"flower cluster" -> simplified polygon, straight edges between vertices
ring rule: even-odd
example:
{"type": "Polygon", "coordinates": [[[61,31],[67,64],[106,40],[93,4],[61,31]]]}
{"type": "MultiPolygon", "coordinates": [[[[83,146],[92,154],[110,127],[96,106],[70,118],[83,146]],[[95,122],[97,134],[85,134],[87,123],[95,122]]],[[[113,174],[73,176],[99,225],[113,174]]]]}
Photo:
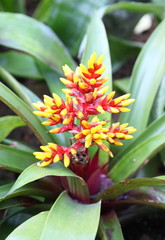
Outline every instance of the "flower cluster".
{"type": "Polygon", "coordinates": [[[38,160],[42,160],[39,166],[44,166],[63,160],[66,167],[70,165],[70,160],[77,152],[80,149],[85,152],[92,145],[96,145],[101,149],[106,152],[112,157],[113,155],[109,148],[104,144],[104,140],[115,145],[122,145],[122,142],[118,140],[131,139],[133,136],[129,135],[137,130],[132,127],[128,127],[127,123],[119,125],[121,124],[119,122],[115,123],[110,126],[106,126],[108,121],[102,121],[96,116],[95,116],[90,120],[91,115],[97,115],[107,112],[111,113],[128,112],[130,109],[126,107],[134,101],[134,99],[129,99],[130,94],[126,94],[120,97],[114,98],[115,92],[107,93],[109,87],[103,87],[103,84],[109,79],[102,77],[102,73],[106,70],[103,64],[103,55],[97,59],[97,54],[93,53],[88,61],[88,67],[86,67],[82,64],[79,65],[74,72],[66,64],[63,68],[65,78],[59,78],[67,88],[62,90],[66,95],[66,102],[54,93],[52,97],[45,95],[44,98],[44,102],[37,102],[32,105],[39,110],[34,112],[34,114],[47,119],[42,124],[56,126],[49,131],[52,133],[73,132],[74,136],[74,142],[70,147],[60,146],[51,142],[46,146],[41,146],[42,152],[35,152],[34,154],[38,160]],[[57,127],[57,124],[62,125],[57,127]]]}

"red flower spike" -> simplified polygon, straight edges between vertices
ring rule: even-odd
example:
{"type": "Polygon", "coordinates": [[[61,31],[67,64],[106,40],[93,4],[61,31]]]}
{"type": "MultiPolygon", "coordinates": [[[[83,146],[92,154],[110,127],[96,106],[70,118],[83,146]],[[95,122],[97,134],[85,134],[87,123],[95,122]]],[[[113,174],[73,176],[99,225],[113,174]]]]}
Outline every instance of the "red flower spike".
{"type": "MultiPolygon", "coordinates": [[[[103,171],[98,166],[98,158],[95,164],[89,162],[88,156],[86,156],[88,148],[92,145],[97,145],[99,149],[101,149],[106,152],[113,158],[113,155],[109,148],[104,143],[104,141],[117,145],[122,145],[121,140],[133,138],[130,134],[137,130],[132,127],[128,127],[128,124],[113,123],[110,127],[106,125],[107,121],[100,121],[98,117],[93,117],[92,121],[89,122],[91,115],[98,115],[105,112],[116,113],[129,111],[127,106],[132,103],[135,99],[129,99],[130,95],[129,93],[114,99],[115,91],[105,95],[109,88],[102,85],[109,79],[101,76],[105,69],[102,63],[103,61],[103,56],[97,58],[97,54],[93,53],[88,61],[88,65],[87,67],[81,64],[76,69],[74,73],[66,64],[63,68],[65,78],[60,79],[68,89],[63,89],[63,91],[66,95],[66,102],[54,93],[52,98],[46,95],[44,97],[44,102],[39,102],[32,104],[39,111],[35,111],[34,114],[47,119],[43,124],[54,126],[58,124],[62,125],[50,130],[51,133],[57,133],[70,132],[74,135],[72,138],[72,145],[69,147],[60,146],[53,143],[40,147],[44,151],[33,153],[37,158],[42,161],[39,165],[41,166],[45,166],[62,160],[67,168],[70,164],[71,169],[86,180],[89,178],[94,180],[96,175],[97,176],[101,175],[103,171]]],[[[89,185],[94,181],[91,179],[89,185]]]]}

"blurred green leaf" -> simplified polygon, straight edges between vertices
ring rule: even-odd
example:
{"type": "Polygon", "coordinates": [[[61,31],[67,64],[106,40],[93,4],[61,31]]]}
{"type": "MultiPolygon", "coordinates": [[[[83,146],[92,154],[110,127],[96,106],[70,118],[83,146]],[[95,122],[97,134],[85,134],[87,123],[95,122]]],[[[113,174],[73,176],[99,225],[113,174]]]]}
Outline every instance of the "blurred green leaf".
{"type": "Polygon", "coordinates": [[[81,42],[83,38],[88,24],[92,15],[93,15],[94,11],[110,2],[107,0],[103,0],[101,1],[97,0],[93,1],[89,0],[69,0],[71,1],[65,0],[61,1],[55,0],[42,0],[39,4],[35,12],[34,17],[50,26],[69,49],[72,55],[77,55],[78,49],[81,42]]]}
{"type": "Polygon", "coordinates": [[[64,167],[62,163],[57,163],[55,164],[50,165],[47,167],[43,168],[39,167],[35,164],[32,165],[23,171],[20,175],[11,189],[8,193],[7,196],[12,193],[16,190],[25,185],[29,183],[47,176],[63,176],[72,177],[76,178],[77,183],[78,181],[79,190],[82,194],[83,191],[84,197],[86,196],[87,200],[89,198],[89,194],[87,186],[83,179],[77,176],[67,168],[64,167]],[[81,190],[82,188],[82,192],[81,190]]]}
{"type": "Polygon", "coordinates": [[[49,27],[38,21],[30,17],[23,15],[19,14],[5,13],[0,13],[0,28],[1,32],[0,39],[0,44],[4,45],[4,46],[23,51],[30,54],[43,62],[61,74],[61,69],[62,65],[67,64],[72,67],[75,67],[75,64],[73,60],[70,56],[66,49],[60,41],[55,34],[49,27]]]}
{"type": "Polygon", "coordinates": [[[102,215],[101,220],[101,227],[99,229],[99,235],[101,239],[102,240],[110,240],[108,239],[115,240],[124,240],[120,224],[117,216],[114,210],[112,210],[107,214],[102,215]]]}
{"type": "Polygon", "coordinates": [[[121,78],[123,79],[114,80],[113,85],[115,89],[117,88],[119,90],[125,93],[128,93],[128,89],[130,81],[130,78],[121,78]]]}
{"type": "Polygon", "coordinates": [[[165,91],[165,74],[164,76],[161,83],[157,94],[155,100],[155,102],[154,102],[151,114],[151,118],[155,120],[156,119],[160,117],[162,117],[160,116],[164,113],[165,109],[165,93],[164,95],[165,91]]]}
{"type": "Polygon", "coordinates": [[[41,79],[43,78],[38,69],[36,65],[36,63],[33,57],[29,55],[25,54],[21,52],[12,51],[8,51],[0,54],[0,65],[6,69],[7,71],[16,76],[21,77],[37,79],[41,79]]]}
{"type": "Polygon", "coordinates": [[[147,13],[149,12],[155,14],[158,18],[162,19],[164,18],[165,10],[165,6],[162,4],[145,3],[139,2],[125,2],[123,1],[112,5],[106,6],[99,10],[104,14],[106,14],[112,11],[119,9],[130,11],[142,13],[147,13]]]}
{"type": "Polygon", "coordinates": [[[32,104],[34,99],[35,100],[37,101],[40,100],[35,94],[30,91],[31,90],[27,88],[21,84],[8,72],[2,67],[0,67],[0,76],[7,85],[10,86],[13,91],[26,103],[33,109],[32,104]]]}
{"type": "Polygon", "coordinates": [[[13,147],[8,146],[1,144],[0,145],[0,168],[13,171],[16,172],[21,172],[30,165],[37,161],[36,160],[31,152],[29,152],[17,149],[13,147]]]}
{"type": "Polygon", "coordinates": [[[99,199],[107,200],[111,200],[116,198],[122,195],[126,192],[131,189],[133,189],[144,186],[160,186],[165,185],[165,176],[158,176],[160,177],[150,178],[142,178],[130,179],[124,180],[118,183],[112,185],[100,193],[96,196],[95,200],[101,200],[99,199]]]}
{"type": "Polygon", "coordinates": [[[25,0],[1,0],[2,9],[3,11],[12,12],[17,12],[24,13],[25,11],[25,0]]]}
{"type": "Polygon", "coordinates": [[[110,178],[116,182],[119,182],[124,179],[129,177],[129,176],[134,174],[137,169],[143,164],[145,163],[145,161],[150,159],[151,155],[152,155],[159,151],[163,146],[165,142],[165,132],[164,134],[162,133],[148,139],[138,144],[129,151],[124,154],[120,157],[120,159],[112,168],[109,173],[110,178]]]}
{"type": "Polygon", "coordinates": [[[141,43],[137,43],[125,40],[115,37],[110,36],[109,40],[110,44],[110,48],[112,64],[112,71],[114,72],[118,70],[126,61],[127,60],[132,57],[138,55],[143,45],[141,43]]]}
{"type": "MultiPolygon", "coordinates": [[[[164,75],[165,69],[165,57],[164,59],[165,51],[165,45],[163,41],[165,37],[165,19],[156,29],[151,36],[145,45],[140,54],[137,60],[132,74],[129,91],[136,100],[130,107],[131,111],[125,114],[122,114],[120,120],[122,123],[127,122],[132,125],[139,130],[134,134],[137,136],[143,132],[147,125],[149,118],[150,113],[153,103],[155,97],[159,86],[162,79],[164,75]],[[137,116],[138,113],[138,118],[137,116]]],[[[124,144],[126,146],[128,142],[124,144]]]]}
{"type": "Polygon", "coordinates": [[[15,113],[19,115],[32,130],[38,138],[42,144],[43,144],[54,141],[55,139],[51,134],[47,134],[46,131],[47,131],[45,127],[41,124],[41,122],[38,117],[35,116],[32,112],[31,108],[26,104],[10,90],[4,85],[1,82],[0,85],[0,100],[1,100],[11,108],[15,113]]]}
{"type": "Polygon", "coordinates": [[[26,126],[25,122],[21,121],[23,120],[21,119],[17,116],[3,116],[5,117],[0,117],[0,131],[1,133],[0,138],[0,142],[9,135],[11,131],[18,127],[25,126],[26,126]]]}

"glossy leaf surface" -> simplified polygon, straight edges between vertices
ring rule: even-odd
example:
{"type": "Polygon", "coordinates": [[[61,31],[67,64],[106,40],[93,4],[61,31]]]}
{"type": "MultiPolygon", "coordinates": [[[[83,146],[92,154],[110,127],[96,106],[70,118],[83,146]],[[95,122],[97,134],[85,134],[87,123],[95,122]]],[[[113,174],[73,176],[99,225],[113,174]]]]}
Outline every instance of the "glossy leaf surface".
{"type": "Polygon", "coordinates": [[[47,130],[46,129],[42,124],[41,126],[41,121],[32,113],[32,109],[26,104],[18,97],[14,94],[11,90],[1,83],[0,84],[0,100],[1,100],[6,104],[18,115],[19,115],[32,130],[36,135],[42,144],[53,141],[53,139],[52,135],[46,133],[47,130]]]}
{"type": "Polygon", "coordinates": [[[7,137],[9,133],[13,130],[18,127],[24,126],[26,125],[19,117],[15,116],[3,116],[5,117],[0,117],[0,142],[6,137],[7,137]]]}
{"type": "Polygon", "coordinates": [[[81,191],[83,193],[84,199],[86,195],[86,198],[89,199],[89,194],[87,186],[85,182],[79,177],[78,177],[72,172],[67,168],[64,167],[62,163],[55,163],[57,164],[50,165],[46,167],[42,168],[34,164],[27,168],[22,172],[11,189],[8,193],[7,195],[11,194],[12,193],[16,190],[25,185],[29,183],[47,176],[59,176],[63,177],[64,176],[77,178],[75,180],[77,183],[80,189],[78,190],[81,191]]]}
{"type": "Polygon", "coordinates": [[[31,152],[25,151],[8,146],[0,144],[0,168],[13,171],[16,172],[21,172],[30,165],[37,161],[36,160],[31,152]]]}
{"type": "Polygon", "coordinates": [[[24,223],[22,224],[11,233],[6,239],[7,240],[23,240],[21,239],[28,240],[39,240],[42,232],[42,230],[44,226],[45,220],[48,214],[48,212],[43,212],[31,218],[24,223]]]}
{"type": "Polygon", "coordinates": [[[125,179],[134,174],[137,169],[142,165],[147,158],[150,158],[151,154],[153,154],[157,152],[163,146],[165,142],[165,134],[161,133],[163,134],[159,134],[156,136],[152,137],[149,139],[139,144],[120,158],[120,159],[110,171],[109,175],[111,179],[115,181],[115,182],[119,182],[124,179],[125,179]]]}
{"type": "Polygon", "coordinates": [[[160,186],[165,185],[165,176],[158,176],[160,177],[150,178],[144,178],[130,179],[124,180],[111,186],[96,196],[96,200],[104,199],[105,200],[111,200],[116,198],[122,195],[127,191],[131,189],[134,189],[143,186],[160,186]]]}
{"type": "Polygon", "coordinates": [[[165,67],[165,57],[164,59],[165,51],[165,47],[163,39],[165,38],[165,20],[163,20],[161,24],[158,26],[149,39],[142,50],[135,64],[131,79],[129,91],[136,100],[130,107],[131,111],[126,114],[123,114],[120,119],[121,122],[127,122],[132,125],[139,130],[134,134],[137,136],[141,134],[145,129],[148,123],[150,113],[153,103],[155,97],[159,86],[162,79],[164,75],[165,67]],[[138,118],[137,116],[138,113],[138,118]]]}
{"type": "Polygon", "coordinates": [[[25,15],[8,13],[1,13],[0,16],[0,30],[1,28],[0,44],[15,49],[23,51],[35,57],[43,62],[47,65],[56,70],[56,71],[61,73],[61,65],[67,64],[73,67],[75,66],[74,62],[70,56],[66,49],[58,38],[55,34],[49,27],[34,19],[25,15]]]}
{"type": "Polygon", "coordinates": [[[45,23],[53,29],[74,56],[77,55],[78,49],[81,42],[83,38],[88,24],[92,15],[93,15],[94,11],[103,6],[108,4],[109,0],[103,0],[101,1],[97,0],[93,1],[89,0],[65,0],[61,1],[55,0],[41,0],[34,14],[34,17],[41,21],[45,23]]]}
{"type": "Polygon", "coordinates": [[[14,75],[20,77],[32,78],[37,79],[41,79],[43,78],[38,69],[36,65],[36,63],[33,57],[29,55],[22,53],[14,51],[9,51],[0,54],[0,65],[4,68],[9,72],[14,75]]]}
{"type": "Polygon", "coordinates": [[[37,240],[50,239],[54,240],[57,239],[70,240],[74,239],[81,240],[93,240],[96,234],[99,221],[100,207],[100,202],[98,203],[88,205],[77,202],[70,198],[66,192],[61,194],[52,207],[49,212],[44,212],[37,215],[31,218],[27,221],[14,230],[5,240],[23,240],[21,239],[30,240],[37,240]],[[37,225],[37,231],[35,229],[37,225]],[[65,231],[63,230],[65,225],[65,231]]]}
{"type": "Polygon", "coordinates": [[[58,239],[69,240],[73,239],[80,240],[93,240],[96,234],[98,226],[100,214],[100,209],[101,205],[100,202],[92,204],[83,204],[76,201],[70,198],[65,191],[57,200],[50,210],[47,217],[43,231],[41,236],[41,240],[48,239],[58,239]],[[65,231],[63,230],[65,225],[65,231]]]}

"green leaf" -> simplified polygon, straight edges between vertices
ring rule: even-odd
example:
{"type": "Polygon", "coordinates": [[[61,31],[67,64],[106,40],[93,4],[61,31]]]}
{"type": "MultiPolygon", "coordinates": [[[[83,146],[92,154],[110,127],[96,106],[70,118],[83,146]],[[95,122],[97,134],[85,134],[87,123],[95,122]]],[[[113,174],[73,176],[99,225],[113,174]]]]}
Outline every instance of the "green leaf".
{"type": "Polygon", "coordinates": [[[31,146],[30,146],[19,141],[18,141],[11,139],[5,138],[7,139],[4,139],[2,143],[11,147],[13,147],[20,150],[27,151],[32,153],[37,150],[31,146]]]}
{"type": "Polygon", "coordinates": [[[109,40],[110,44],[110,48],[112,63],[112,71],[114,72],[118,70],[128,59],[134,56],[137,56],[139,53],[143,45],[140,43],[136,43],[131,41],[125,40],[115,37],[110,36],[109,40]]]}
{"type": "Polygon", "coordinates": [[[147,140],[140,143],[135,147],[131,150],[125,154],[121,156],[120,161],[118,161],[115,165],[110,171],[109,175],[112,180],[116,182],[118,182],[124,179],[129,177],[131,175],[143,164],[145,160],[149,159],[151,156],[151,154],[155,154],[156,152],[160,150],[160,148],[164,145],[165,141],[165,133],[163,134],[159,134],[155,136],[150,138],[147,140]]]}
{"type": "Polygon", "coordinates": [[[20,175],[13,186],[8,193],[7,196],[12,193],[16,190],[25,185],[29,183],[47,176],[62,176],[72,177],[76,178],[77,183],[80,189],[78,190],[82,193],[83,191],[84,195],[83,194],[84,198],[89,199],[89,194],[87,186],[83,179],[77,176],[67,168],[64,167],[62,163],[56,163],[43,168],[40,167],[35,164],[32,165],[25,169],[20,175]]]}
{"type": "Polygon", "coordinates": [[[65,239],[69,240],[74,239],[81,240],[93,240],[96,234],[99,221],[100,207],[101,206],[100,202],[98,203],[88,205],[76,202],[68,196],[66,192],[61,194],[52,207],[49,212],[44,212],[37,215],[31,218],[27,221],[14,230],[5,240],[16,240],[14,239],[20,240],[24,239],[25,240],[60,239],[65,240],[65,239]],[[65,225],[65,231],[63,230],[65,225]]]}
{"type": "Polygon", "coordinates": [[[97,195],[95,199],[97,201],[101,199],[104,200],[111,200],[116,198],[122,195],[129,190],[144,186],[160,186],[165,185],[165,176],[158,176],[160,177],[150,178],[144,178],[130,179],[124,180],[118,183],[112,185],[97,195]]]}
{"type": "Polygon", "coordinates": [[[165,10],[165,6],[162,4],[143,3],[142,3],[130,2],[120,2],[115,4],[107,6],[106,6],[99,10],[103,12],[103,14],[106,14],[112,11],[119,9],[121,9],[134,12],[145,13],[151,13],[155,14],[158,18],[163,19],[164,17],[165,10]]]}
{"type": "Polygon", "coordinates": [[[63,192],[60,196],[50,210],[46,219],[42,234],[40,240],[49,239],[58,239],[69,240],[73,239],[82,240],[94,240],[97,230],[99,221],[100,211],[101,206],[100,202],[88,205],[89,204],[84,204],[76,202],[68,196],[66,192],[63,192]],[[63,231],[64,225],[65,227],[65,231],[63,231]]]}
{"type": "Polygon", "coordinates": [[[103,6],[109,2],[108,0],[101,0],[103,1],[95,0],[94,2],[90,0],[69,0],[71,1],[65,0],[61,1],[53,0],[42,0],[38,5],[36,10],[34,14],[34,17],[41,21],[45,23],[52,28],[74,56],[77,55],[78,49],[81,42],[84,36],[86,29],[88,23],[95,10],[102,6],[103,6]]]}
{"type": "MultiPolygon", "coordinates": [[[[8,72],[4,69],[5,68],[0,67],[0,76],[3,80],[3,81],[7,83],[18,96],[33,109],[32,106],[33,101],[32,103],[32,101],[34,97],[33,98],[32,93],[34,95],[36,95],[29,90],[30,89],[26,90],[26,89],[28,89],[21,84],[8,72]],[[28,94],[31,92],[32,94],[28,94]]],[[[37,101],[41,99],[37,98],[37,101]]]]}
{"type": "MultiPolygon", "coordinates": [[[[32,183],[22,187],[18,189],[14,192],[6,197],[5,197],[6,195],[9,191],[14,183],[6,184],[2,186],[0,186],[0,201],[3,200],[3,201],[7,199],[19,196],[29,196],[27,197],[34,196],[41,196],[46,198],[47,199],[55,199],[62,190],[61,190],[60,187],[60,185],[58,190],[55,189],[55,187],[53,184],[52,190],[51,187],[48,191],[46,188],[47,188],[44,183],[32,183]],[[61,191],[59,191],[60,188],[61,191]],[[49,190],[51,189],[51,191],[49,190]]],[[[1,203],[0,205],[1,207],[1,203]]]]}
{"type": "Polygon", "coordinates": [[[9,51],[0,54],[0,65],[4,68],[9,72],[14,75],[20,77],[30,78],[37,79],[41,79],[43,78],[38,69],[36,65],[36,63],[33,57],[29,55],[19,52],[13,51],[9,51]]]}
{"type": "Polygon", "coordinates": [[[101,218],[101,226],[99,230],[99,233],[101,240],[109,240],[107,239],[116,240],[124,240],[120,224],[117,216],[114,210],[111,210],[108,214],[104,214],[101,218]]]}
{"type": "Polygon", "coordinates": [[[157,95],[155,99],[155,101],[153,105],[153,108],[151,114],[152,119],[154,119],[154,120],[160,117],[162,117],[160,116],[164,113],[165,107],[165,93],[164,95],[165,91],[165,74],[160,85],[160,87],[158,91],[157,95]]]}
{"type": "Polygon", "coordinates": [[[49,142],[50,142],[54,141],[54,137],[51,135],[46,133],[47,129],[42,125],[41,126],[41,122],[38,117],[35,116],[32,112],[31,108],[26,104],[19,98],[10,90],[4,85],[1,82],[0,85],[0,100],[1,100],[11,108],[15,113],[19,115],[32,130],[38,138],[42,144],[46,144],[49,142]]]}
{"type": "MultiPolygon", "coordinates": [[[[108,41],[104,25],[100,17],[96,12],[91,19],[88,29],[86,39],[84,46],[84,50],[82,59],[82,63],[87,66],[87,62],[93,52],[96,52],[98,56],[102,55],[103,54],[104,55],[104,59],[103,64],[105,65],[106,69],[104,73],[103,74],[104,77],[108,77],[110,79],[103,85],[105,86],[109,86],[109,91],[107,92],[110,92],[112,88],[112,73],[110,56],[109,47],[108,41]]],[[[100,159],[102,159],[105,163],[109,158],[108,154],[103,151],[100,151],[100,159]]],[[[101,115],[100,119],[110,119],[110,113],[106,113],[101,115]]],[[[92,151],[91,155],[93,155],[95,151],[91,150],[92,151]]]]}
{"type": "Polygon", "coordinates": [[[21,172],[30,165],[37,161],[36,160],[31,152],[20,150],[13,147],[11,147],[4,145],[0,144],[0,168],[7,169],[5,170],[10,170],[16,172],[21,172]]]}
{"type": "Polygon", "coordinates": [[[12,12],[17,12],[24,13],[25,11],[25,0],[1,0],[1,1],[0,5],[1,3],[3,7],[3,11],[12,12]]]}
{"type": "Polygon", "coordinates": [[[23,15],[19,14],[5,13],[0,13],[0,30],[1,28],[0,44],[15,49],[23,51],[35,57],[61,74],[61,69],[62,65],[67,64],[72,67],[75,67],[75,63],[61,42],[55,34],[49,27],[38,21],[30,17],[23,15]]]}
{"type": "Polygon", "coordinates": [[[42,232],[42,230],[44,226],[45,220],[48,214],[48,212],[43,212],[31,218],[22,224],[11,233],[6,239],[7,240],[23,240],[21,239],[28,240],[39,240],[42,232]]]}
{"type": "Polygon", "coordinates": [[[0,142],[9,135],[11,131],[18,127],[24,126],[26,125],[19,117],[15,116],[3,116],[5,117],[0,117],[0,133],[1,131],[0,138],[0,142]]]}
{"type": "MultiPolygon", "coordinates": [[[[129,153],[129,152],[134,151],[134,149],[144,142],[150,140],[151,138],[156,136],[160,134],[165,132],[165,113],[163,116],[156,120],[151,124],[149,126],[145,131],[126,147],[123,146],[122,148],[123,150],[115,157],[110,165],[111,167],[115,165],[118,161],[123,161],[120,159],[123,159],[123,156],[127,155],[127,158],[129,153]]],[[[128,162],[132,162],[132,159],[129,159],[128,162]]]]}
{"type": "Polygon", "coordinates": [[[131,111],[127,113],[122,115],[120,119],[121,122],[127,122],[132,125],[139,130],[134,134],[137,136],[141,134],[145,129],[147,125],[149,118],[150,113],[153,103],[155,97],[159,86],[162,79],[164,75],[165,65],[165,60],[164,56],[165,54],[165,45],[163,41],[165,37],[165,19],[156,29],[147,42],[141,52],[136,62],[132,75],[131,80],[130,87],[129,91],[136,100],[130,107],[131,111]],[[136,116],[138,112],[138,117],[136,116]]]}

